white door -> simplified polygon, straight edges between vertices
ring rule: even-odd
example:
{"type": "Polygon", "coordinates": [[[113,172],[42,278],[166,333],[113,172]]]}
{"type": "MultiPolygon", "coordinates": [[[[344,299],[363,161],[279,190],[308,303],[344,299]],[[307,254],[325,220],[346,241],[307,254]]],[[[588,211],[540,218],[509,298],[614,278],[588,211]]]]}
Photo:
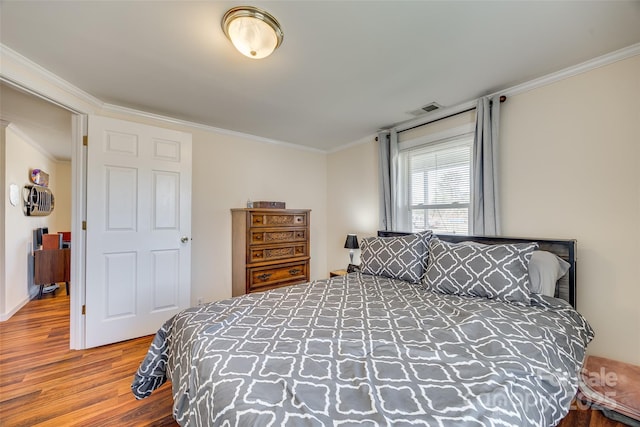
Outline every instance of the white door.
{"type": "Polygon", "coordinates": [[[88,126],[86,268],[86,347],[93,347],[155,333],[165,320],[190,305],[191,167],[191,134],[97,116],[90,116],[88,126]]]}

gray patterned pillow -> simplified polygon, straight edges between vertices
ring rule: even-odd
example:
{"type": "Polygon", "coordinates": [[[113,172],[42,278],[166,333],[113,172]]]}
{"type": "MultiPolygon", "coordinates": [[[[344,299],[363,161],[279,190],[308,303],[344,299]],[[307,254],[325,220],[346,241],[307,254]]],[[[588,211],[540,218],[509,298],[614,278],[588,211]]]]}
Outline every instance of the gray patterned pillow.
{"type": "Polygon", "coordinates": [[[420,283],[425,273],[428,256],[428,242],[432,235],[431,230],[401,237],[376,237],[363,239],[361,243],[361,273],[375,275],[403,280],[413,283],[420,283]]]}
{"type": "Polygon", "coordinates": [[[538,247],[537,243],[525,244],[512,244],[477,246],[473,245],[448,243],[433,237],[428,244],[430,257],[424,281],[427,288],[441,293],[468,296],[474,296],[500,300],[512,303],[530,305],[530,288],[528,270],[528,265],[533,252],[538,247]]]}

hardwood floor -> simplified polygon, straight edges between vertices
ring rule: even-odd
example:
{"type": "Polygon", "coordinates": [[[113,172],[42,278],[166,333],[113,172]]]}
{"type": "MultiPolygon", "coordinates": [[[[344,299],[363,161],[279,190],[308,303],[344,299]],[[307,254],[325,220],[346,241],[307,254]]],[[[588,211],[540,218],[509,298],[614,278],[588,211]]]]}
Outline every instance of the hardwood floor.
{"type": "MultiPolygon", "coordinates": [[[[4,427],[49,426],[177,426],[172,417],[171,383],[165,384],[148,398],[140,401],[135,400],[130,390],[131,381],[152,340],[151,336],[82,351],[69,350],[69,297],[59,291],[57,296],[46,296],[41,300],[32,300],[10,319],[0,324],[0,425],[4,427]]],[[[583,410],[572,410],[558,426],[563,427],[621,427],[624,425],[605,418],[599,411],[583,410]]]]}
{"type": "Polygon", "coordinates": [[[165,384],[148,398],[140,401],[136,401],[129,388],[134,374],[144,356],[153,337],[145,337],[120,343],[82,351],[69,350],[69,297],[59,290],[55,297],[49,295],[40,300],[31,301],[10,319],[0,324],[0,425],[4,427],[37,426],[177,426],[172,417],[171,383],[165,384]]]}

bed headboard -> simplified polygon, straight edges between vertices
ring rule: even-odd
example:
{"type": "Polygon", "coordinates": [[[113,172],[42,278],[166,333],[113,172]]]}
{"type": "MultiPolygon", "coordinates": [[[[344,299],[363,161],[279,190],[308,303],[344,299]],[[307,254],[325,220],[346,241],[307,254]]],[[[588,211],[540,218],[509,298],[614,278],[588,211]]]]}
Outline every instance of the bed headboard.
{"type": "MultiPolygon", "coordinates": [[[[498,244],[525,243],[534,242],[538,243],[539,249],[553,253],[569,263],[570,267],[568,273],[559,280],[556,289],[556,297],[563,299],[576,308],[576,240],[570,239],[551,239],[517,238],[503,237],[438,234],[437,237],[444,241],[455,243],[466,241],[472,241],[484,244],[498,244]]],[[[384,237],[401,236],[411,234],[407,232],[385,231],[378,231],[378,237],[384,237]]]]}

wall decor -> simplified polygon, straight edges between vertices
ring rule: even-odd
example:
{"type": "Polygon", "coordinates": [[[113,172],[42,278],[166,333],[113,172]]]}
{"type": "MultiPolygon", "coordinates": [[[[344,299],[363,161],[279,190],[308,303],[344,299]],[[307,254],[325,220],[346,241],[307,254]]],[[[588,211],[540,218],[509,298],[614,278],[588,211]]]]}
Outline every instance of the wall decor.
{"type": "Polygon", "coordinates": [[[50,215],[54,208],[54,197],[50,189],[42,186],[34,185],[26,185],[24,188],[24,212],[25,216],[45,216],[50,215]]]}
{"type": "Polygon", "coordinates": [[[45,187],[48,187],[49,181],[49,174],[45,172],[40,169],[32,169],[30,175],[31,180],[34,184],[45,187]]]}

